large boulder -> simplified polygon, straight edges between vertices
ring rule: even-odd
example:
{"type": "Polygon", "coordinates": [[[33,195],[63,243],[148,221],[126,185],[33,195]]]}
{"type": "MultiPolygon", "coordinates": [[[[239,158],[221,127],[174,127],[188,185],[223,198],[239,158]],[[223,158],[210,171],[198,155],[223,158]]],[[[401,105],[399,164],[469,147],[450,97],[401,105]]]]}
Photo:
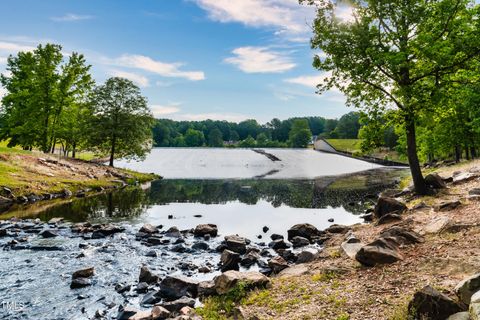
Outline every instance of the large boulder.
{"type": "Polygon", "coordinates": [[[94,274],[94,267],[88,267],[90,268],[86,268],[75,271],[72,275],[72,279],[83,278],[89,278],[93,276],[94,274]]]}
{"type": "Polygon", "coordinates": [[[224,273],[224,271],[233,270],[239,270],[239,264],[241,260],[240,256],[241,255],[236,252],[230,251],[232,250],[225,249],[222,253],[220,260],[221,269],[224,273]]]}
{"type": "Polygon", "coordinates": [[[205,297],[213,295],[217,294],[216,293],[215,284],[216,283],[212,280],[208,281],[203,281],[198,284],[198,296],[201,297],[205,297]]]}
{"type": "Polygon", "coordinates": [[[282,257],[280,256],[276,256],[268,261],[268,265],[272,270],[275,274],[287,268],[288,268],[288,264],[286,260],[282,257]]]}
{"type": "Polygon", "coordinates": [[[58,236],[58,233],[56,231],[48,229],[41,231],[38,235],[43,238],[53,238],[58,236]]]}
{"type": "Polygon", "coordinates": [[[436,173],[432,173],[425,176],[425,181],[427,185],[435,189],[443,189],[447,187],[446,183],[440,175],[436,173]]]}
{"type": "Polygon", "coordinates": [[[388,229],[387,229],[380,233],[380,238],[391,238],[395,240],[399,244],[407,245],[408,244],[422,243],[424,240],[422,236],[412,230],[402,227],[398,226],[394,226],[388,229]]]}
{"type": "Polygon", "coordinates": [[[262,288],[267,287],[270,283],[270,279],[261,273],[256,271],[242,272],[230,270],[214,278],[215,288],[217,294],[226,294],[240,282],[244,283],[248,289],[258,288],[262,288]]]}
{"type": "Polygon", "coordinates": [[[154,226],[150,224],[145,224],[140,228],[139,232],[146,233],[146,234],[150,234],[157,233],[158,231],[158,229],[154,226]]]}
{"type": "Polygon", "coordinates": [[[160,286],[160,295],[168,300],[175,300],[181,298],[185,296],[195,298],[197,297],[198,289],[198,282],[188,278],[181,276],[167,276],[161,281],[160,286]]]}
{"type": "Polygon", "coordinates": [[[259,253],[255,251],[250,251],[244,256],[240,263],[243,266],[248,268],[249,267],[256,263],[261,257],[259,253]]]}
{"type": "Polygon", "coordinates": [[[456,286],[454,290],[456,294],[461,301],[466,304],[470,304],[471,297],[478,291],[480,290],[480,273],[477,273],[463,280],[456,286]]]}
{"type": "Polygon", "coordinates": [[[158,275],[156,275],[145,266],[142,266],[140,272],[139,279],[139,283],[143,283],[142,282],[149,284],[157,283],[159,280],[160,279],[158,275]]]}
{"type": "Polygon", "coordinates": [[[376,205],[374,209],[374,215],[378,218],[379,218],[386,214],[394,212],[400,213],[406,210],[407,209],[406,205],[396,199],[384,196],[381,196],[378,200],[376,205]]]}
{"type": "Polygon", "coordinates": [[[213,237],[216,237],[218,234],[218,229],[217,225],[213,224],[200,224],[199,226],[198,224],[194,230],[194,236],[199,237],[203,237],[208,234],[209,235],[213,237]]]}
{"type": "Polygon", "coordinates": [[[228,250],[241,254],[245,254],[246,253],[247,239],[236,235],[229,235],[231,236],[226,236],[225,239],[226,245],[228,250]]]}
{"type": "Polygon", "coordinates": [[[408,306],[409,315],[415,319],[445,320],[452,315],[465,310],[464,307],[447,296],[428,285],[415,293],[408,306]]]}
{"type": "Polygon", "coordinates": [[[310,241],[312,241],[312,239],[321,235],[321,233],[316,227],[312,225],[307,223],[302,223],[304,224],[297,224],[293,226],[287,231],[288,235],[288,240],[290,241],[295,237],[297,236],[305,238],[309,240],[310,241]]]}
{"type": "Polygon", "coordinates": [[[379,238],[364,246],[356,253],[355,258],[357,261],[366,266],[374,266],[378,264],[390,264],[403,259],[402,255],[400,254],[399,249],[397,244],[394,240],[390,239],[379,238]]]}
{"type": "Polygon", "coordinates": [[[182,297],[182,298],[172,301],[163,303],[161,306],[167,310],[171,312],[176,312],[180,311],[183,307],[187,306],[193,308],[195,305],[195,299],[187,297],[182,297]]]}
{"type": "Polygon", "coordinates": [[[294,236],[291,241],[294,248],[297,248],[309,245],[310,243],[310,241],[306,238],[298,236],[294,236]]]}

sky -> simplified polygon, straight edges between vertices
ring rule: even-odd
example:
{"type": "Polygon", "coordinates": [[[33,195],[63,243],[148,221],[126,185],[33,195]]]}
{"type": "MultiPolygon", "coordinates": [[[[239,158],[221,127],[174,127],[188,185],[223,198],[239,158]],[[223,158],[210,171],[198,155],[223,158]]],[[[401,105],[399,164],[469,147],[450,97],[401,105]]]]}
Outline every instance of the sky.
{"type": "MultiPolygon", "coordinates": [[[[31,50],[40,43],[53,43],[62,45],[64,53],[75,52],[83,53],[91,67],[95,80],[100,83],[113,76],[125,77],[135,82],[142,90],[155,117],[179,120],[203,120],[208,118],[217,120],[240,121],[247,119],[256,119],[263,124],[274,118],[284,119],[296,116],[320,116],[336,118],[350,111],[342,94],[335,90],[321,95],[315,94],[315,86],[324,74],[312,67],[313,56],[321,52],[312,50],[309,42],[312,32],[310,26],[315,14],[314,8],[298,4],[297,0],[69,0],[3,0],[0,12],[0,72],[5,73],[7,57],[20,51],[31,50]]],[[[6,91],[0,87],[0,96],[6,91]]]]}

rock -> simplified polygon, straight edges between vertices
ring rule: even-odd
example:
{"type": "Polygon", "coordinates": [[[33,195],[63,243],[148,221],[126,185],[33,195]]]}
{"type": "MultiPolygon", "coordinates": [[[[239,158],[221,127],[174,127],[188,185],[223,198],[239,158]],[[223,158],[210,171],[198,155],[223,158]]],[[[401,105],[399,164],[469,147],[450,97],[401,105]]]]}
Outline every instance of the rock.
{"type": "Polygon", "coordinates": [[[461,301],[466,304],[470,304],[471,297],[478,291],[480,290],[480,273],[477,273],[463,280],[458,284],[457,285],[454,290],[456,294],[460,300],[461,301]]]}
{"type": "Polygon", "coordinates": [[[288,233],[288,239],[289,241],[296,236],[299,236],[308,239],[310,242],[314,238],[322,234],[321,233],[315,226],[314,226],[310,224],[306,223],[302,224],[297,224],[293,226],[287,231],[288,233]]]}
{"type": "Polygon", "coordinates": [[[318,255],[318,251],[313,249],[308,249],[303,251],[302,251],[296,255],[296,260],[295,262],[299,264],[303,263],[307,263],[312,261],[316,259],[318,255]]]}
{"type": "Polygon", "coordinates": [[[410,315],[416,319],[422,319],[443,320],[454,314],[465,310],[461,305],[435,289],[428,285],[415,293],[408,306],[409,315],[410,315]]]}
{"type": "Polygon", "coordinates": [[[187,248],[182,244],[178,244],[173,246],[169,249],[173,252],[182,253],[187,251],[187,248]]]}
{"type": "Polygon", "coordinates": [[[399,214],[393,213],[388,213],[379,218],[377,222],[377,225],[387,224],[388,223],[397,222],[402,220],[402,218],[399,214]]]}
{"type": "Polygon", "coordinates": [[[282,257],[281,256],[277,256],[269,260],[268,265],[272,270],[274,273],[278,273],[283,270],[283,269],[288,268],[288,264],[286,260],[282,257]]]}
{"type": "Polygon", "coordinates": [[[435,189],[443,189],[447,187],[446,183],[440,175],[436,173],[432,173],[425,176],[425,181],[427,185],[435,189]]]}
{"type": "Polygon", "coordinates": [[[136,287],[135,291],[139,293],[144,293],[148,291],[148,284],[145,282],[140,282],[136,287]]]}
{"type": "Polygon", "coordinates": [[[421,243],[425,240],[417,233],[412,230],[402,227],[398,226],[394,226],[385,230],[380,233],[380,237],[385,238],[392,238],[399,244],[404,244],[402,245],[410,244],[421,243]]]}
{"type": "Polygon", "coordinates": [[[7,230],[8,229],[2,228],[0,230],[0,237],[4,237],[8,235],[7,230]]]}
{"type": "Polygon", "coordinates": [[[154,306],[151,311],[151,318],[154,319],[166,319],[170,317],[170,312],[166,309],[160,306],[154,306]]]}
{"type": "Polygon", "coordinates": [[[223,251],[220,259],[221,269],[224,272],[230,270],[239,270],[239,263],[241,259],[239,254],[230,250],[227,249],[223,251]]]}
{"type": "Polygon", "coordinates": [[[161,301],[161,297],[159,297],[155,291],[152,291],[143,296],[143,297],[140,303],[142,306],[149,305],[153,305],[161,301]]]}
{"type": "Polygon", "coordinates": [[[200,224],[199,226],[198,224],[194,230],[194,236],[197,237],[203,237],[208,234],[209,235],[215,237],[218,235],[218,229],[217,225],[213,224],[200,224]]]}
{"type": "Polygon", "coordinates": [[[243,266],[248,268],[249,267],[256,263],[261,257],[259,253],[254,251],[250,251],[244,256],[240,263],[243,266]]]}
{"type": "Polygon", "coordinates": [[[263,288],[267,287],[270,283],[269,278],[259,272],[253,271],[246,272],[242,272],[230,270],[214,278],[215,288],[217,294],[226,294],[240,282],[245,283],[248,289],[259,288],[263,288]]]}
{"type": "Polygon", "coordinates": [[[284,237],[284,236],[279,234],[273,234],[270,236],[271,240],[275,240],[282,239],[283,241],[284,237]]]}
{"type": "Polygon", "coordinates": [[[75,271],[72,275],[72,279],[83,278],[89,278],[93,276],[94,274],[94,267],[90,267],[88,268],[82,269],[75,271]]]}
{"type": "Polygon", "coordinates": [[[208,244],[204,242],[197,242],[192,245],[192,249],[197,250],[208,250],[209,248],[208,244]]]}
{"type": "Polygon", "coordinates": [[[350,229],[350,227],[342,225],[334,224],[332,225],[323,231],[330,233],[337,234],[343,234],[347,233],[350,229]]]}
{"type": "Polygon", "coordinates": [[[304,264],[301,264],[297,265],[291,266],[281,271],[277,276],[277,277],[282,278],[297,277],[310,273],[311,268],[308,266],[304,264]]]}
{"type": "Polygon", "coordinates": [[[115,291],[120,294],[126,292],[130,291],[131,287],[131,285],[127,284],[116,284],[115,287],[115,291]]]}
{"type": "Polygon", "coordinates": [[[178,228],[174,226],[173,226],[166,231],[164,235],[168,237],[177,238],[181,238],[182,236],[182,235],[178,228]]]}
{"type": "Polygon", "coordinates": [[[40,237],[47,238],[53,238],[58,236],[58,235],[55,231],[47,229],[42,231],[38,234],[40,237]]]}
{"type": "Polygon", "coordinates": [[[373,213],[367,213],[365,214],[360,216],[360,218],[361,218],[368,222],[373,221],[373,217],[374,217],[373,213]]]}
{"type": "Polygon", "coordinates": [[[435,207],[436,210],[439,211],[447,211],[452,210],[460,206],[461,204],[462,203],[458,200],[453,200],[455,201],[447,201],[443,202],[435,207]]]}
{"type": "Polygon", "coordinates": [[[389,239],[379,238],[368,244],[364,246],[359,250],[355,256],[355,259],[362,264],[366,266],[374,266],[378,264],[390,264],[403,259],[403,258],[399,251],[397,244],[393,240],[389,239]]]}
{"type": "Polygon", "coordinates": [[[236,235],[229,235],[231,236],[226,236],[225,239],[228,250],[239,253],[240,254],[245,254],[246,252],[246,247],[247,243],[246,238],[240,237],[236,235]]]}
{"type": "Polygon", "coordinates": [[[480,195],[480,188],[474,188],[470,190],[469,190],[468,194],[471,195],[475,195],[473,196],[480,195]]]}
{"type": "Polygon", "coordinates": [[[70,286],[71,289],[74,289],[86,287],[91,285],[92,284],[90,279],[86,278],[74,278],[76,279],[72,279],[70,286]]]}
{"type": "Polygon", "coordinates": [[[449,224],[443,228],[442,232],[451,233],[456,233],[464,231],[478,226],[477,224],[463,223],[449,223],[449,224]]]}
{"type": "Polygon", "coordinates": [[[51,218],[48,222],[48,224],[56,224],[60,223],[64,221],[64,218],[62,217],[53,217],[55,218],[51,218]]]}
{"type": "Polygon", "coordinates": [[[448,317],[447,320],[470,320],[470,316],[469,312],[458,312],[448,317]]]}
{"type": "Polygon", "coordinates": [[[146,234],[150,234],[157,233],[158,231],[158,229],[152,225],[150,224],[145,224],[140,228],[139,232],[146,233],[146,234]]]}
{"type": "Polygon", "coordinates": [[[160,279],[159,276],[154,274],[153,272],[149,270],[147,266],[142,266],[140,271],[139,280],[140,284],[142,282],[149,284],[157,283],[160,279]]]}
{"type": "Polygon", "coordinates": [[[198,287],[198,296],[201,297],[205,297],[209,296],[214,295],[216,294],[215,283],[212,279],[211,281],[205,281],[199,282],[198,287]]]}
{"type": "Polygon", "coordinates": [[[210,273],[211,271],[211,269],[209,267],[203,266],[199,268],[198,267],[198,272],[201,273],[210,273]]]}
{"type": "Polygon", "coordinates": [[[329,218],[328,221],[329,222],[333,223],[334,221],[334,219],[333,218],[329,218]]]}
{"type": "Polygon", "coordinates": [[[446,216],[438,216],[433,219],[425,226],[424,231],[427,233],[437,233],[442,231],[446,226],[450,224],[450,218],[446,216]]]}
{"type": "Polygon", "coordinates": [[[453,176],[453,184],[459,184],[470,181],[478,177],[479,175],[476,173],[468,172],[464,172],[453,176]]]}
{"type": "Polygon", "coordinates": [[[171,312],[177,312],[179,311],[186,306],[193,308],[195,305],[195,299],[194,299],[187,297],[181,297],[181,298],[170,302],[166,302],[161,305],[166,309],[171,312]]]}
{"type": "Polygon", "coordinates": [[[161,296],[169,300],[173,300],[178,299],[184,296],[195,298],[197,297],[198,287],[198,282],[188,278],[181,276],[167,276],[161,281],[160,286],[160,292],[161,296]]]}
{"type": "Polygon", "coordinates": [[[146,255],[144,256],[151,257],[156,257],[158,256],[156,251],[154,250],[150,250],[144,254],[146,255]]]}
{"type": "Polygon", "coordinates": [[[310,241],[304,237],[296,236],[291,239],[291,240],[293,247],[296,248],[306,246],[310,244],[310,241]]]}
{"type": "Polygon", "coordinates": [[[374,215],[378,218],[379,218],[386,214],[394,212],[401,213],[407,209],[406,205],[397,200],[393,198],[382,196],[378,199],[378,200],[376,205],[374,209],[374,215]]]}
{"type": "Polygon", "coordinates": [[[356,259],[355,257],[360,249],[366,245],[362,243],[350,243],[346,241],[341,244],[341,247],[347,256],[352,259],[356,259]]]}
{"type": "Polygon", "coordinates": [[[283,239],[278,239],[269,243],[269,247],[275,250],[284,249],[286,249],[290,247],[290,245],[286,243],[283,239]]]}
{"type": "Polygon", "coordinates": [[[139,311],[131,307],[126,307],[120,306],[118,310],[118,313],[116,319],[119,320],[129,320],[133,318],[139,311]]]}
{"type": "Polygon", "coordinates": [[[266,233],[270,230],[269,229],[267,226],[264,226],[262,229],[263,232],[266,233]]]}

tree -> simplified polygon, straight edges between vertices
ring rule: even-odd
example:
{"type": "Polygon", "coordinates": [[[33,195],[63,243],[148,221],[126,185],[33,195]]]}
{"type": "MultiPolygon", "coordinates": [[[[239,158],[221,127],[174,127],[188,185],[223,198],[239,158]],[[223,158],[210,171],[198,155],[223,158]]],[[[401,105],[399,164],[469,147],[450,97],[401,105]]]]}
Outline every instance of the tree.
{"type": "Polygon", "coordinates": [[[191,147],[200,147],[204,145],[205,141],[204,135],[201,131],[189,128],[186,132],[185,137],[184,135],[186,146],[191,147]]]}
{"type": "Polygon", "coordinates": [[[265,147],[267,144],[268,140],[269,140],[267,135],[266,134],[262,132],[263,133],[258,134],[256,141],[257,141],[257,145],[261,147],[265,147]]]}
{"type": "Polygon", "coordinates": [[[338,138],[345,139],[354,139],[358,138],[358,134],[360,127],[359,119],[360,117],[357,112],[351,112],[344,115],[339,119],[336,127],[335,132],[338,136],[338,138]]]}
{"type": "Polygon", "coordinates": [[[254,138],[253,137],[249,135],[247,138],[239,142],[238,146],[244,148],[251,148],[256,146],[256,142],[254,138]]]}
{"type": "Polygon", "coordinates": [[[479,18],[479,6],[469,0],[422,0],[410,1],[382,0],[352,1],[353,15],[352,20],[346,21],[336,17],[339,4],[325,0],[299,0],[316,5],[317,15],[314,24],[314,35],[311,42],[313,48],[322,50],[328,56],[324,59],[317,55],[314,59],[314,66],[318,69],[326,72],[326,80],[318,86],[319,94],[335,86],[346,94],[348,104],[363,108],[367,111],[396,107],[397,113],[397,123],[403,127],[406,135],[407,155],[416,192],[420,194],[426,194],[428,190],[420,168],[417,152],[416,129],[416,121],[427,107],[439,108],[432,102],[448,76],[459,71],[480,55],[479,18]]]}
{"type": "Polygon", "coordinates": [[[222,132],[217,128],[213,128],[215,129],[211,130],[208,136],[208,145],[212,147],[222,147],[223,145],[223,137],[222,132]]]}
{"type": "Polygon", "coordinates": [[[298,119],[293,122],[292,128],[289,134],[289,141],[291,146],[297,148],[303,148],[307,147],[311,140],[312,134],[308,125],[308,121],[305,119],[298,119]]]}
{"type": "Polygon", "coordinates": [[[154,124],[154,119],[148,107],[146,98],[141,95],[140,90],[132,81],[122,78],[114,77],[107,80],[104,85],[99,86],[95,89],[91,105],[92,110],[91,114],[90,129],[90,146],[96,150],[109,154],[109,165],[113,167],[115,158],[143,158],[150,149],[152,142],[152,128],[154,124]]]}

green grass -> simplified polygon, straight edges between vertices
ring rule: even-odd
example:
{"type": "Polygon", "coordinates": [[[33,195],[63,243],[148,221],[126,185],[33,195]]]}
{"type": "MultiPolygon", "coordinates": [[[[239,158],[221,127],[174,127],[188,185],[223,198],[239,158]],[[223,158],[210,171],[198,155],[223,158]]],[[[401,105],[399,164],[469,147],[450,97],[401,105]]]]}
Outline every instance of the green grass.
{"type": "Polygon", "coordinates": [[[353,153],[356,153],[361,152],[361,144],[363,140],[361,139],[327,139],[327,142],[333,146],[333,147],[339,151],[345,151],[353,153]]]}

